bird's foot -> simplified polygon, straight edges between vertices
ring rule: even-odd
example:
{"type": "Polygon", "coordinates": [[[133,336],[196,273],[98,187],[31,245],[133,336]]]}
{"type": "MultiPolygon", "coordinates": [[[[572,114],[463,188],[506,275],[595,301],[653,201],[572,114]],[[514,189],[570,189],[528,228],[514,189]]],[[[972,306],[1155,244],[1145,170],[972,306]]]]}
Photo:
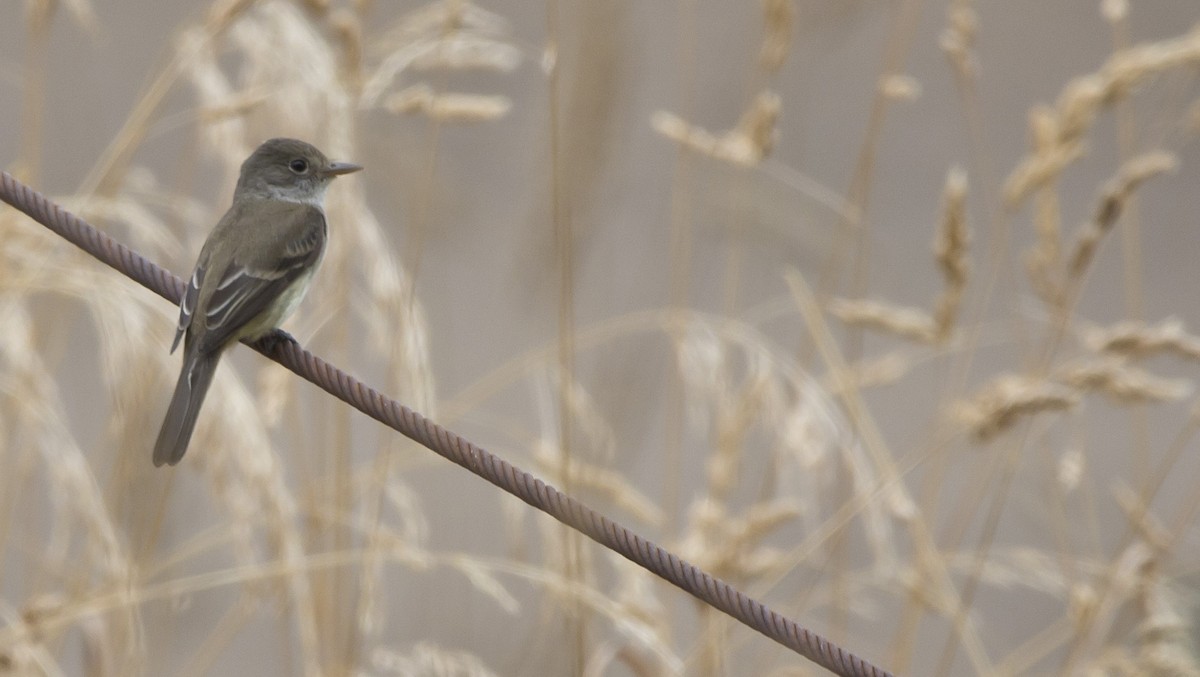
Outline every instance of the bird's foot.
{"type": "Polygon", "coordinates": [[[299,342],[289,333],[281,329],[275,329],[258,339],[259,346],[267,353],[273,353],[279,348],[285,344],[289,343],[299,345],[299,342]]]}

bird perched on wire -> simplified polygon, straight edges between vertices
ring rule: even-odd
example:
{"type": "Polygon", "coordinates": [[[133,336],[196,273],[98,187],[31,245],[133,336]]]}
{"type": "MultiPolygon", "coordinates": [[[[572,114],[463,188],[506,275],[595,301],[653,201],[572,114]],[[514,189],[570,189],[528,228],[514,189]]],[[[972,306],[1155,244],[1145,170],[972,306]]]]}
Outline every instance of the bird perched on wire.
{"type": "Polygon", "coordinates": [[[183,339],[184,351],[181,373],[153,451],[154,466],[177,464],[185,454],[203,401],[224,349],[243,338],[256,339],[276,328],[294,309],[305,293],[323,254],[328,233],[323,206],[324,194],[333,178],[363,169],[357,164],[330,161],[321,151],[304,141],[279,137],[263,143],[243,162],[231,206],[215,227],[202,248],[181,303],[177,330],[171,353],[183,339]]]}

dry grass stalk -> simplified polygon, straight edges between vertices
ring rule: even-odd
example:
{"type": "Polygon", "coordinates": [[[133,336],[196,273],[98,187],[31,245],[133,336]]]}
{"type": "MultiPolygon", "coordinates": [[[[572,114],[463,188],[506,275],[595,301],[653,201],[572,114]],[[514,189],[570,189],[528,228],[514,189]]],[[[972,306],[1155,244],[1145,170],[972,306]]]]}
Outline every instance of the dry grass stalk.
{"type": "Polygon", "coordinates": [[[749,109],[744,112],[736,127],[718,136],[671,113],[659,111],[652,116],[651,125],[658,133],[698,153],[742,167],[755,167],[768,156],[774,145],[777,134],[776,125],[782,104],[777,94],[763,90],[754,100],[749,109]]]}
{"type": "Polygon", "coordinates": [[[1129,404],[1178,401],[1192,392],[1191,384],[1186,381],[1160,378],[1127,364],[1118,357],[1073,363],[1058,368],[1045,378],[1010,375],[1002,376],[983,388],[969,400],[958,403],[953,409],[957,417],[965,423],[977,440],[985,441],[1006,430],[1022,417],[1046,411],[1059,411],[1073,408],[1086,393],[1105,394],[1117,402],[1129,404]]]}
{"type": "Polygon", "coordinates": [[[1141,619],[1137,634],[1135,662],[1136,674],[1158,677],[1200,677],[1200,662],[1195,654],[1194,637],[1194,622],[1189,619],[1190,613],[1188,609],[1180,609],[1180,593],[1161,577],[1156,561],[1152,560],[1145,565],[1136,593],[1141,619]]]}
{"type": "Polygon", "coordinates": [[[894,101],[905,102],[911,102],[916,100],[920,97],[922,88],[920,82],[912,76],[900,74],[890,74],[883,77],[880,82],[880,90],[885,97],[894,101]]]}
{"type": "Polygon", "coordinates": [[[752,580],[776,570],[788,561],[778,549],[762,544],[773,532],[792,521],[800,514],[798,506],[786,501],[758,504],[742,517],[734,517],[726,512],[726,506],[715,501],[698,501],[690,508],[691,517],[685,540],[679,545],[680,556],[695,563],[718,577],[730,580],[752,580]]]}
{"type": "Polygon", "coordinates": [[[1057,208],[1057,199],[1052,182],[1038,184],[1042,195],[1039,208],[1041,212],[1037,221],[1038,239],[1035,245],[1026,255],[1027,270],[1034,288],[1046,303],[1059,307],[1068,300],[1066,296],[1073,285],[1078,285],[1093,259],[1103,238],[1115,225],[1132,195],[1144,181],[1174,169],[1178,163],[1172,154],[1161,151],[1154,151],[1135,157],[1124,164],[1104,188],[1092,218],[1076,232],[1070,252],[1063,261],[1060,254],[1062,247],[1057,208]]]}
{"type": "Polygon", "coordinates": [[[1018,179],[1010,177],[1009,189],[1021,191],[1037,188],[1034,223],[1036,243],[1025,255],[1026,268],[1033,289],[1045,303],[1053,303],[1061,294],[1060,269],[1063,246],[1061,219],[1057,179],[1068,163],[1074,161],[1083,148],[1077,144],[1067,153],[1056,153],[1057,125],[1052,109],[1038,105],[1030,113],[1030,128],[1036,156],[1046,159],[1043,163],[1027,166],[1028,174],[1018,179]]]}
{"type": "Polygon", "coordinates": [[[659,596],[660,588],[655,585],[655,578],[643,569],[632,564],[623,557],[607,553],[609,562],[618,578],[615,588],[614,597],[628,616],[636,620],[652,631],[655,637],[654,641],[664,646],[670,646],[671,627],[667,619],[665,606],[659,596]]]}
{"type": "Polygon", "coordinates": [[[1050,117],[1054,132],[1051,143],[1034,148],[1034,152],[1022,160],[1006,181],[1005,196],[1009,209],[1018,208],[1032,190],[1056,178],[1081,152],[1083,139],[1099,113],[1130,94],[1134,87],[1169,70],[1193,68],[1200,64],[1200,27],[1179,38],[1137,46],[1114,53],[1099,71],[1073,80],[1062,91],[1050,117]]]}
{"type": "Polygon", "coordinates": [[[1092,351],[1110,353],[1133,358],[1144,358],[1164,354],[1168,354],[1190,360],[1200,360],[1200,338],[1188,333],[1180,318],[1170,317],[1155,325],[1134,321],[1123,321],[1104,329],[1093,329],[1086,334],[1085,342],[1092,351]]]}
{"type": "Polygon", "coordinates": [[[771,365],[775,359],[764,350],[748,350],[747,355],[747,374],[738,382],[729,377],[726,390],[720,394],[719,404],[710,415],[714,422],[715,448],[706,463],[709,499],[724,503],[740,483],[741,467],[745,463],[747,442],[754,426],[763,422],[770,414],[780,412],[787,397],[784,386],[771,373],[771,365]]]}
{"type": "Polygon", "coordinates": [[[200,202],[187,196],[182,196],[160,184],[154,172],[135,167],[129,171],[120,193],[112,196],[97,196],[87,200],[64,199],[65,203],[83,217],[110,224],[139,247],[171,256],[179,255],[182,244],[170,226],[176,223],[190,227],[203,228],[209,216],[208,208],[200,202]]]}
{"type": "Polygon", "coordinates": [[[372,43],[371,54],[378,54],[376,63],[368,69],[364,82],[361,105],[372,108],[394,87],[400,74],[418,70],[481,70],[509,73],[521,63],[521,52],[507,41],[508,26],[504,19],[469,2],[445,2],[438,0],[402,17],[382,38],[372,43]]]}
{"type": "Polygon", "coordinates": [[[1055,370],[1050,378],[1083,393],[1094,392],[1104,394],[1117,401],[1128,404],[1177,401],[1187,396],[1191,391],[1190,382],[1157,377],[1145,371],[1127,364],[1119,358],[1089,360],[1081,363],[1066,365],[1055,370]]]}
{"type": "Polygon", "coordinates": [[[841,379],[826,377],[824,383],[831,393],[837,394],[847,387],[860,390],[894,384],[912,371],[914,358],[898,351],[894,351],[878,357],[861,360],[851,365],[850,372],[841,379]]]}
{"type": "Polygon", "coordinates": [[[508,113],[512,105],[511,100],[503,96],[491,96],[463,93],[435,93],[429,85],[418,84],[388,96],[383,103],[384,108],[394,113],[405,114],[419,112],[432,119],[444,122],[485,122],[499,119],[508,113]]]}
{"type": "Polygon", "coordinates": [[[444,38],[430,49],[419,54],[412,60],[412,68],[418,72],[438,70],[455,71],[468,71],[475,70],[505,73],[513,71],[520,63],[520,55],[513,46],[496,38],[463,32],[444,38]]]}
{"type": "Polygon", "coordinates": [[[1104,19],[1111,24],[1116,24],[1126,19],[1129,11],[1128,0],[1102,0],[1101,5],[1101,14],[1104,19]]]}
{"type": "Polygon", "coordinates": [[[351,86],[357,88],[364,69],[364,43],[363,26],[358,14],[347,8],[339,8],[331,13],[328,20],[336,44],[342,57],[340,64],[342,73],[351,86]]]}
{"type": "Polygon", "coordinates": [[[1069,165],[1082,156],[1085,148],[1079,140],[1064,141],[1061,132],[1061,122],[1056,111],[1052,108],[1044,106],[1035,106],[1029,114],[1030,134],[1034,152],[1025,158],[1010,174],[1003,185],[1006,204],[1014,210],[1032,191],[1053,185],[1069,165]]]}
{"type": "Polygon", "coordinates": [[[1118,633],[1117,624],[1125,621],[1122,615],[1130,602],[1135,601],[1146,575],[1156,558],[1156,554],[1152,547],[1140,539],[1136,539],[1113,555],[1110,561],[1104,563],[1104,568],[1086,582],[1079,582],[1070,590],[1071,594],[1068,619],[1078,634],[1076,638],[1080,645],[1093,647],[1092,653],[1098,653],[1100,642],[1106,633],[1118,633]],[[1097,577],[1102,587],[1097,587],[1097,577]]]}
{"type": "MultiPolygon", "coordinates": [[[[690,419],[694,429],[716,440],[706,459],[707,492],[693,502],[681,541],[683,547],[741,576],[778,576],[812,558],[829,535],[830,526],[822,520],[830,511],[824,500],[833,486],[849,481],[847,501],[856,505],[852,528],[861,529],[880,567],[894,561],[895,517],[908,513],[901,485],[884,492],[879,486],[882,470],[873,456],[862,449],[826,393],[787,357],[758,335],[729,320],[714,321],[698,317],[689,323],[678,357],[687,390],[690,419]],[[812,540],[782,555],[756,541],[769,535],[771,519],[738,502],[738,490],[763,460],[754,454],[759,445],[751,442],[766,433],[766,447],[776,449],[769,462],[774,470],[766,480],[767,492],[758,505],[772,505],[803,518],[812,540]]],[[[839,528],[851,528],[844,519],[837,522],[839,528]]]]}
{"type": "Polygon", "coordinates": [[[1087,458],[1081,447],[1071,447],[1064,452],[1059,460],[1056,478],[1061,491],[1065,494],[1069,494],[1078,488],[1087,468],[1087,458]]]}
{"type": "Polygon", "coordinates": [[[248,116],[269,99],[269,94],[262,92],[258,93],[249,92],[239,95],[230,95],[226,100],[211,106],[203,107],[200,111],[200,120],[205,125],[214,125],[229,119],[234,120],[248,116]]]}
{"type": "Polygon", "coordinates": [[[867,299],[834,299],[829,306],[829,312],[847,325],[866,328],[922,343],[931,343],[935,340],[937,333],[935,322],[925,311],[917,308],[897,306],[886,302],[867,299]]]}
{"type": "Polygon", "coordinates": [[[371,663],[379,675],[441,675],[459,677],[495,677],[496,673],[489,669],[481,658],[468,652],[450,650],[428,641],[417,642],[409,651],[400,652],[387,648],[381,647],[374,650],[371,655],[371,663]]]}
{"type": "Polygon", "coordinates": [[[934,252],[946,285],[935,303],[933,315],[934,338],[937,343],[944,343],[952,336],[968,280],[969,264],[967,253],[969,238],[966,209],[967,181],[965,171],[954,169],[948,173],[942,199],[942,219],[934,244],[934,252]]]}
{"type": "Polygon", "coordinates": [[[967,249],[969,238],[966,215],[967,182],[965,172],[953,168],[947,175],[942,200],[942,217],[933,245],[934,256],[945,282],[943,291],[935,301],[932,315],[920,309],[893,305],[886,302],[866,299],[834,299],[828,310],[847,325],[863,327],[924,344],[943,344],[952,337],[961,303],[966,290],[969,268],[967,249]]]}
{"type": "Polygon", "coordinates": [[[1068,259],[1066,273],[1068,280],[1080,278],[1089,265],[1102,238],[1114,226],[1133,192],[1145,181],[1160,174],[1174,170],[1178,164],[1175,156],[1162,150],[1144,154],[1126,162],[1105,188],[1093,218],[1077,234],[1072,252],[1068,259]]]}
{"type": "MultiPolygon", "coordinates": [[[[1166,552],[1170,547],[1172,535],[1155,516],[1147,502],[1147,496],[1119,482],[1113,490],[1115,502],[1124,514],[1139,543],[1145,546],[1148,552],[1155,553],[1166,552]]],[[[1142,564],[1143,568],[1150,562],[1142,564]]]]}
{"type": "Polygon", "coordinates": [[[965,423],[973,437],[980,442],[988,441],[1010,428],[1021,419],[1041,413],[1066,411],[1073,408],[1080,402],[1077,393],[1067,387],[1047,380],[1011,374],[998,377],[982,388],[968,400],[957,403],[952,409],[956,417],[965,423]]]}
{"type": "Polygon", "coordinates": [[[1162,379],[1130,365],[1117,358],[1084,361],[1066,365],[1055,370],[1045,378],[1011,375],[1002,376],[983,388],[968,400],[955,404],[954,413],[969,427],[976,440],[985,441],[1006,430],[1022,417],[1047,411],[1060,411],[1072,408],[1079,402],[1081,396],[1090,393],[1104,394],[1121,403],[1171,402],[1184,398],[1192,391],[1190,383],[1180,380],[1162,379]]]}
{"type": "Polygon", "coordinates": [[[593,493],[602,497],[608,503],[623,510],[642,523],[660,526],[665,523],[664,514],[652,499],[630,486],[627,477],[602,465],[585,462],[577,455],[571,458],[569,467],[564,469],[562,454],[544,439],[538,446],[534,459],[540,471],[550,477],[564,478],[569,472],[571,478],[570,482],[581,492],[593,493]]]}
{"type": "Polygon", "coordinates": [[[790,50],[797,10],[795,0],[762,0],[764,19],[764,35],[759,54],[759,65],[769,73],[776,73],[782,66],[790,50]]]}
{"type": "Polygon", "coordinates": [[[973,78],[977,70],[977,62],[975,56],[975,46],[979,29],[978,15],[972,4],[973,0],[954,0],[947,8],[948,27],[941,34],[939,45],[947,55],[960,77],[966,79],[973,78]]]}

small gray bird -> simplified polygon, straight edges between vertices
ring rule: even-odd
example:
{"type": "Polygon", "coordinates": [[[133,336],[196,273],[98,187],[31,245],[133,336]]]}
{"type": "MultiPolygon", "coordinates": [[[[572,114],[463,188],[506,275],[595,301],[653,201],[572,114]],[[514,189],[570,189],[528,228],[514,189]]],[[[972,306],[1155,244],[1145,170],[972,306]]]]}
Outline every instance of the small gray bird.
{"type": "Polygon", "coordinates": [[[294,139],[275,138],[260,145],[242,165],[232,205],[213,230],[202,249],[180,306],[178,326],[171,353],[183,338],[184,355],[181,373],[153,452],[154,466],[178,464],[186,450],[202,403],[224,349],[243,338],[257,339],[278,326],[295,308],[304,295],[325,248],[327,229],[323,206],[324,195],[333,177],[362,170],[360,165],[331,161],[313,145],[294,139]]]}

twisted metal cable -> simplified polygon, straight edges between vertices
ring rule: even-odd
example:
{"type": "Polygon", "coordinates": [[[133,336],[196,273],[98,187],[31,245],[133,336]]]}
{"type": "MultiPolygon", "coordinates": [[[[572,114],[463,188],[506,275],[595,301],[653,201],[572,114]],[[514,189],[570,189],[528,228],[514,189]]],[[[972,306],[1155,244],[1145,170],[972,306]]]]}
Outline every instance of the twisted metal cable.
{"type": "MultiPolygon", "coordinates": [[[[384,395],[301,347],[288,333],[278,330],[248,345],[341,400],[542,511],[764,635],[842,677],[892,677],[890,673],[879,668],[810,631],[729,585],[561,492],[550,485],[384,395]]],[[[177,305],[186,286],[183,280],[119,243],[8,174],[0,170],[0,198],[80,248],[177,305]]]]}

